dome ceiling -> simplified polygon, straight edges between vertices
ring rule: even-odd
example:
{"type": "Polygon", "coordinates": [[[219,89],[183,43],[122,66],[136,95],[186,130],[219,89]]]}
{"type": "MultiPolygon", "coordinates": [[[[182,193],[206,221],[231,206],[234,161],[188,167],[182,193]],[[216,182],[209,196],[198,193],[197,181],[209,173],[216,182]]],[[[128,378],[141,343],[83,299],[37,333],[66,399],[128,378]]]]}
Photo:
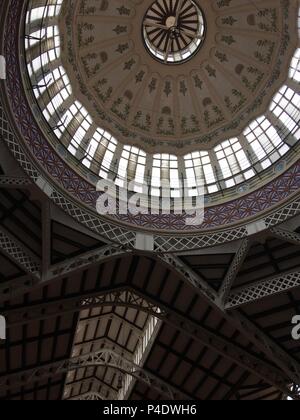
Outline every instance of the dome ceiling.
{"type": "MultiPolygon", "coordinates": [[[[268,72],[273,75],[266,86],[268,91],[257,92],[257,104],[270,93],[277,84],[276,93],[264,115],[251,122],[238,138],[221,142],[215,149],[207,152],[198,151],[185,156],[139,154],[136,159],[136,148],[122,145],[97,126],[78,101],[61,62],[61,56],[66,57],[65,51],[61,49],[61,38],[58,27],[61,9],[67,0],[31,0],[25,4],[17,0],[12,0],[4,18],[5,37],[2,44],[7,62],[7,79],[3,90],[5,106],[0,111],[3,139],[26,173],[52,201],[79,222],[106,238],[124,244],[135,244],[135,230],[150,231],[154,236],[154,244],[157,251],[192,249],[207,247],[246,237],[254,226],[253,221],[261,229],[272,227],[299,213],[299,112],[300,50],[297,46],[297,36],[291,38],[296,22],[300,25],[299,0],[282,0],[280,5],[286,5],[285,12],[277,23],[282,23],[276,31],[280,45],[281,60],[268,72]],[[170,213],[103,216],[97,212],[96,204],[100,194],[95,187],[99,179],[103,177],[105,159],[93,161],[93,157],[98,150],[105,156],[110,154],[110,163],[106,176],[120,186],[119,181],[135,179],[152,188],[147,195],[159,197],[154,190],[160,187],[158,181],[168,179],[173,182],[170,193],[172,205],[193,193],[195,182],[203,173],[205,177],[205,218],[202,225],[189,227],[185,222],[185,214],[170,213]],[[88,149],[85,155],[79,155],[80,140],[86,146],[93,141],[93,154],[88,149]],[[185,176],[190,183],[189,188],[179,189],[176,184],[180,176],[185,176]],[[288,67],[283,69],[284,83],[279,72],[286,64],[287,55],[291,56],[288,67]],[[254,165],[250,151],[258,156],[254,165]],[[108,144],[106,154],[101,152],[108,144]],[[24,33],[20,34],[20,26],[24,28],[24,33]]],[[[157,62],[144,47],[145,57],[161,69],[176,71],[192,64],[204,49],[209,34],[206,30],[203,44],[195,56],[183,64],[173,65],[157,62]]],[[[107,120],[103,111],[96,115],[99,121],[112,123],[113,119],[107,120]]],[[[234,2],[220,0],[215,3],[225,8],[234,2]]],[[[270,2],[261,0],[259,15],[270,2]]],[[[101,4],[107,8],[108,2],[97,2],[97,8],[101,4]]],[[[82,8],[94,2],[82,2],[82,8]]],[[[75,7],[75,2],[68,2],[69,7],[75,7]]],[[[266,15],[265,24],[269,24],[270,20],[266,15]]],[[[144,15],[140,26],[142,32],[144,15]]]]}
{"type": "Polygon", "coordinates": [[[210,1],[172,0],[130,0],[64,0],[59,26],[63,64],[67,71],[75,95],[82,102],[97,124],[111,132],[120,142],[137,146],[148,152],[166,152],[179,154],[189,150],[210,149],[224,139],[238,134],[255,117],[264,112],[276,90],[285,80],[292,53],[295,48],[297,37],[295,19],[287,15],[285,1],[277,0],[259,2],[260,8],[248,0],[214,0],[210,1]],[[284,38],[286,49],[280,48],[284,38]],[[295,46],[290,40],[295,38],[295,46]]]}

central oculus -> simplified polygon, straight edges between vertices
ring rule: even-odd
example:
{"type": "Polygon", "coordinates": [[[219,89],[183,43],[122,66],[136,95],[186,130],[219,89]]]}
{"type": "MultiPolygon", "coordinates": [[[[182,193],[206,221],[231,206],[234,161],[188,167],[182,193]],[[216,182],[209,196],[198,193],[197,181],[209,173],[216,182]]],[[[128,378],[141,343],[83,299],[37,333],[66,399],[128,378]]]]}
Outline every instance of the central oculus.
{"type": "Polygon", "coordinates": [[[156,0],[147,11],[143,21],[143,38],[148,51],[155,59],[165,64],[180,64],[185,62],[197,53],[202,45],[205,38],[206,26],[204,16],[202,11],[195,1],[191,0],[156,0]]]}

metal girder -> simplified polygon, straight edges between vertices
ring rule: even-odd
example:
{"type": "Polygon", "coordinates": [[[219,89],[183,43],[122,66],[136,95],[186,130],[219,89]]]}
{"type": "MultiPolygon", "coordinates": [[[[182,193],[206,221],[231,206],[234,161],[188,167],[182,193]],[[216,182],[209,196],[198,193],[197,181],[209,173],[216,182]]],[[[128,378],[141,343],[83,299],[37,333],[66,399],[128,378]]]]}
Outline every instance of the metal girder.
{"type": "Polygon", "coordinates": [[[240,325],[240,328],[256,337],[256,344],[259,345],[259,344],[263,345],[264,351],[267,357],[271,359],[275,359],[278,366],[291,378],[293,382],[300,383],[300,366],[299,362],[291,357],[276,343],[272,339],[259,329],[256,325],[240,312],[234,311],[231,314],[231,319],[235,321],[236,326],[240,325]]]}
{"type": "MultiPolygon", "coordinates": [[[[133,357],[133,353],[123,347],[122,346],[111,339],[105,336],[104,338],[103,336],[93,340],[92,339],[93,345],[97,345],[100,347],[117,351],[125,355],[126,357],[131,358],[133,357]]],[[[73,351],[76,350],[80,349],[81,354],[82,353],[86,353],[85,348],[91,345],[91,343],[86,344],[88,343],[82,342],[84,343],[74,343],[73,346],[73,351]]],[[[90,350],[90,346],[87,351],[88,353],[90,350]]]]}
{"type": "MultiPolygon", "coordinates": [[[[97,389],[102,388],[102,395],[104,391],[105,392],[110,396],[105,398],[105,399],[114,400],[118,400],[118,392],[108,385],[102,381],[97,377],[93,377],[93,378],[82,379],[80,380],[68,383],[65,386],[64,398],[65,400],[74,399],[72,398],[74,397],[67,398],[68,392],[67,390],[69,386],[71,388],[77,384],[80,384],[81,387],[88,386],[91,390],[91,392],[95,392],[98,393],[97,389]]],[[[76,399],[77,395],[73,398],[76,399]]]]}
{"type": "Polygon", "coordinates": [[[299,228],[300,224],[300,215],[294,215],[294,216],[290,218],[284,222],[277,226],[278,228],[292,232],[294,232],[299,228]]]}
{"type": "Polygon", "coordinates": [[[31,275],[25,275],[18,278],[4,282],[0,283],[0,303],[18,295],[22,295],[26,293],[27,291],[32,289],[37,283],[39,280],[35,277],[31,275]]]}
{"type": "Polygon", "coordinates": [[[101,391],[106,393],[109,394],[109,398],[115,400],[119,399],[118,398],[118,392],[117,390],[112,387],[114,386],[109,385],[104,382],[96,375],[96,376],[80,379],[69,382],[66,383],[65,388],[64,394],[63,398],[66,399],[71,398],[70,394],[68,393],[68,389],[80,384],[81,387],[85,387],[89,388],[89,391],[97,391],[101,387],[101,391]]]}
{"type": "Polygon", "coordinates": [[[157,306],[157,304],[150,302],[147,298],[140,294],[135,291],[135,289],[127,288],[124,290],[116,293],[112,292],[108,294],[89,297],[82,300],[81,305],[81,309],[100,307],[104,305],[112,306],[123,306],[132,308],[149,313],[155,317],[159,317],[164,315],[163,311],[161,311],[161,308],[157,306]],[[108,305],[108,301],[115,303],[108,305]]]}
{"type": "Polygon", "coordinates": [[[190,396],[170,385],[155,375],[147,371],[121,355],[109,349],[103,349],[97,352],[69,359],[59,362],[52,363],[41,367],[26,370],[20,373],[8,375],[4,377],[0,377],[0,385],[1,391],[6,391],[15,387],[26,385],[31,382],[35,382],[41,379],[49,378],[87,367],[94,367],[98,366],[109,367],[130,375],[171,400],[180,399],[191,399],[190,396]]]}
{"type": "Polygon", "coordinates": [[[291,290],[300,286],[300,270],[295,271],[270,277],[270,278],[249,285],[244,287],[241,287],[237,289],[229,295],[226,305],[226,309],[233,309],[277,294],[291,290]]]}
{"type": "Polygon", "coordinates": [[[157,259],[165,264],[175,272],[175,273],[180,275],[187,282],[193,286],[211,303],[221,308],[220,300],[218,295],[216,291],[211,287],[198,275],[179,258],[171,254],[161,254],[157,256],[157,259]]]}
{"type": "Polygon", "coordinates": [[[243,264],[247,255],[251,245],[251,241],[247,238],[242,241],[241,245],[236,253],[223,282],[219,294],[220,298],[223,305],[225,305],[228,297],[241,267],[243,264]]]}
{"type": "Polygon", "coordinates": [[[25,177],[20,177],[4,176],[0,176],[0,188],[10,189],[28,189],[28,187],[33,186],[32,182],[29,178],[25,177]]]}
{"type": "MultiPolygon", "coordinates": [[[[9,298],[24,294],[24,293],[32,291],[34,287],[38,287],[52,280],[57,280],[63,277],[73,275],[78,272],[109,260],[123,256],[129,255],[131,251],[124,251],[123,249],[112,246],[104,246],[104,247],[85,253],[78,257],[69,259],[63,262],[49,267],[47,273],[42,276],[36,274],[31,277],[16,279],[0,284],[0,302],[9,298]]],[[[0,248],[1,246],[1,227],[0,229],[0,248]]],[[[20,254],[21,256],[23,251],[20,248],[20,254]]],[[[19,250],[16,246],[16,252],[19,250]]],[[[41,270],[40,265],[39,268],[41,270]]]]}
{"type": "MultiPolygon", "coordinates": [[[[121,290],[115,291],[110,294],[104,293],[102,296],[97,293],[85,297],[63,300],[63,305],[61,300],[16,310],[10,311],[6,314],[8,326],[19,325],[23,325],[30,322],[35,319],[45,319],[61,315],[68,312],[77,312],[85,308],[101,306],[111,306],[115,304],[121,306],[130,307],[147,312],[159,318],[164,314],[158,313],[157,305],[150,305],[142,298],[136,294],[128,291],[124,292],[124,287],[121,290]],[[140,306],[143,305],[143,310],[140,306]]],[[[219,303],[217,293],[209,289],[201,289],[206,291],[205,296],[211,304],[219,308],[227,319],[236,325],[237,328],[260,348],[266,355],[269,351],[270,347],[266,348],[263,341],[257,339],[258,335],[263,335],[262,331],[258,329],[256,334],[252,328],[248,330],[241,327],[240,323],[225,312],[219,303]]],[[[176,259],[175,263],[171,267],[188,281],[192,278],[192,284],[196,286],[204,281],[197,278],[197,274],[193,273],[191,269],[187,270],[189,276],[185,276],[185,266],[180,260],[176,259]]],[[[291,356],[285,353],[285,371],[290,378],[295,378],[294,371],[289,371],[289,366],[293,365],[295,361],[291,356]]],[[[276,351],[271,353],[271,358],[278,366],[282,366],[282,361],[277,359],[276,351]]],[[[163,255],[164,261],[168,262],[175,257],[171,256],[167,259],[163,255]]]]}
{"type": "Polygon", "coordinates": [[[107,400],[107,397],[106,397],[102,394],[98,392],[90,392],[78,396],[78,397],[71,398],[66,401],[82,401],[86,400],[98,401],[107,400]]]}
{"type": "Polygon", "coordinates": [[[220,245],[216,245],[213,247],[206,248],[202,248],[195,250],[191,249],[189,250],[187,249],[183,251],[177,251],[174,255],[179,257],[192,256],[203,256],[220,254],[221,255],[235,254],[238,250],[240,247],[241,243],[243,239],[242,240],[238,240],[234,242],[224,243],[220,245]]]}
{"type": "Polygon", "coordinates": [[[9,233],[1,226],[0,229],[0,250],[4,252],[7,256],[11,260],[26,272],[38,279],[40,278],[41,267],[41,263],[38,259],[33,257],[30,251],[26,250],[25,246],[19,243],[20,242],[9,233]]]}
{"type": "MultiPolygon", "coordinates": [[[[275,386],[283,392],[289,392],[288,385],[291,381],[284,371],[278,369],[234,343],[228,338],[222,337],[215,332],[200,325],[196,322],[186,318],[185,316],[169,310],[163,321],[178,329],[183,333],[191,336],[196,341],[216,352],[222,356],[257,376],[271,385],[275,386]]],[[[165,310],[167,308],[161,307],[165,310]]]]}
{"type": "Polygon", "coordinates": [[[109,244],[110,242],[106,237],[106,239],[92,230],[88,229],[88,228],[78,221],[71,217],[60,208],[49,201],[50,207],[51,220],[71,229],[75,231],[97,240],[100,242],[109,244]]]}
{"type": "Polygon", "coordinates": [[[93,293],[81,294],[73,298],[62,298],[39,304],[28,305],[18,309],[14,309],[2,312],[6,317],[8,327],[27,324],[35,320],[43,320],[69,313],[74,313],[79,312],[85,309],[100,307],[109,307],[114,306],[129,307],[137,310],[146,312],[154,316],[159,317],[159,315],[163,315],[159,308],[154,304],[148,302],[134,291],[124,287],[120,287],[112,291],[108,291],[93,293]]]}
{"type": "Polygon", "coordinates": [[[49,268],[47,278],[44,280],[48,281],[66,276],[75,274],[77,271],[81,271],[89,268],[112,258],[129,255],[133,251],[114,246],[108,245],[97,249],[84,253],[75,258],[70,259],[61,263],[54,265],[49,268]]]}
{"type": "Polygon", "coordinates": [[[114,292],[110,292],[97,297],[93,296],[83,298],[79,297],[72,299],[61,299],[54,303],[49,303],[28,307],[24,317],[24,309],[3,312],[7,320],[8,327],[13,324],[22,324],[37,319],[46,319],[49,317],[57,316],[61,313],[79,311],[87,307],[90,308],[106,305],[110,306],[119,305],[132,307],[149,313],[175,328],[192,337],[192,338],[230,360],[286,393],[290,391],[285,387],[290,381],[289,377],[285,373],[255,356],[251,353],[235,344],[229,339],[222,337],[215,332],[210,330],[187,318],[173,309],[159,303],[159,310],[156,303],[152,303],[151,299],[143,293],[145,292],[134,290],[119,290],[114,292]]]}
{"type": "Polygon", "coordinates": [[[279,350],[278,345],[272,340],[259,328],[253,325],[249,320],[247,321],[238,313],[229,313],[229,307],[225,308],[215,291],[201,287],[200,288],[196,285],[203,282],[201,278],[181,261],[169,254],[168,259],[164,257],[164,261],[168,263],[175,273],[182,277],[182,279],[192,284],[201,296],[203,298],[218,311],[223,314],[224,318],[233,326],[238,329],[242,335],[248,338],[252,342],[276,364],[281,369],[285,372],[292,382],[300,383],[300,363],[288,353],[281,349],[279,350]]]}
{"type": "Polygon", "coordinates": [[[277,238],[293,244],[296,245],[300,246],[300,234],[299,234],[295,232],[284,229],[282,228],[276,227],[270,230],[274,237],[275,236],[277,238]]]}

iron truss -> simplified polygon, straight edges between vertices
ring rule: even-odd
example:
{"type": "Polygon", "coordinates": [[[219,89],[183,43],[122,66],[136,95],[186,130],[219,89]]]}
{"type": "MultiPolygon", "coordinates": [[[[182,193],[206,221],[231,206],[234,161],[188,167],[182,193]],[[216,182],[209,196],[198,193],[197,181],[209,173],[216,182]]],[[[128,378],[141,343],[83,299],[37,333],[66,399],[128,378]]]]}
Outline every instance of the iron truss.
{"type": "Polygon", "coordinates": [[[0,188],[4,188],[8,189],[10,188],[17,189],[21,189],[25,188],[26,189],[34,184],[32,182],[29,178],[25,177],[16,177],[4,176],[0,176],[0,188]]]}
{"type": "Polygon", "coordinates": [[[32,259],[31,255],[26,255],[25,250],[12,239],[2,232],[0,227],[0,247],[8,256],[12,260],[30,274],[0,284],[0,302],[11,296],[14,297],[25,293],[31,291],[33,287],[38,287],[49,281],[58,279],[68,275],[69,276],[73,275],[77,272],[118,257],[129,255],[131,251],[109,245],[83,254],[75,258],[70,259],[55,265],[49,266],[45,274],[41,275],[41,264],[32,259]]]}
{"type": "MultiPolygon", "coordinates": [[[[259,328],[239,312],[230,312],[230,306],[224,307],[224,298],[208,286],[203,286],[203,280],[192,270],[177,257],[170,255],[164,255],[159,258],[167,263],[171,269],[186,281],[194,286],[202,298],[203,298],[216,309],[234,326],[239,330],[241,334],[248,338],[252,342],[278,366],[285,372],[292,382],[300,383],[300,363],[280,347],[259,328]]],[[[245,241],[239,249],[238,254],[234,259],[227,275],[230,280],[231,285],[234,283],[236,275],[238,274],[239,268],[245,258],[249,244],[245,241]]],[[[299,286],[298,280],[299,272],[290,284],[294,287],[299,286]]],[[[269,288],[272,288],[273,279],[269,279],[269,288]]],[[[267,291],[269,296],[271,292],[275,293],[275,289],[267,291]]],[[[231,298],[230,295],[227,300],[227,305],[231,298]]],[[[279,280],[280,285],[283,281],[279,280]]]]}
{"type": "Polygon", "coordinates": [[[229,295],[226,305],[226,309],[233,309],[241,306],[246,304],[284,292],[288,291],[300,286],[300,274],[299,270],[287,273],[273,276],[265,280],[251,284],[251,285],[239,288],[229,295]]]}
{"type": "MultiPolygon", "coordinates": [[[[71,387],[75,385],[73,384],[80,383],[81,387],[87,387],[85,388],[90,390],[88,391],[94,393],[99,393],[98,390],[101,386],[101,395],[104,397],[101,399],[109,400],[111,401],[118,400],[118,395],[119,393],[113,388],[102,381],[98,378],[97,377],[93,377],[93,378],[84,379],[69,383],[66,384],[65,389],[64,396],[64,400],[76,400],[84,394],[81,394],[68,397],[67,387],[71,387]],[[106,394],[106,396],[103,395],[106,394]]],[[[113,350],[116,351],[115,347],[113,350]]]]}
{"type": "Polygon", "coordinates": [[[189,335],[195,340],[216,352],[222,356],[230,360],[246,370],[251,372],[273,386],[280,390],[286,395],[292,395],[287,385],[291,382],[286,372],[280,370],[244,349],[230,341],[230,339],[224,337],[194,322],[175,312],[169,312],[164,320],[164,322],[168,323],[182,332],[189,335]]]}
{"type": "Polygon", "coordinates": [[[20,267],[26,272],[37,278],[41,277],[40,276],[41,266],[39,261],[33,257],[29,251],[25,250],[25,246],[21,244],[10,234],[1,226],[0,229],[0,250],[2,251],[20,267]]]}
{"type": "Polygon", "coordinates": [[[109,307],[114,306],[127,307],[146,312],[158,318],[165,315],[157,305],[145,300],[145,298],[133,290],[122,287],[111,291],[100,292],[86,295],[79,295],[75,298],[59,299],[52,301],[26,307],[26,308],[3,311],[2,312],[6,317],[8,327],[27,324],[35,320],[43,320],[68,313],[75,313],[85,309],[90,309],[98,307],[109,307]]]}
{"type": "Polygon", "coordinates": [[[251,321],[245,316],[241,313],[237,311],[230,312],[230,319],[240,331],[244,331],[245,336],[246,335],[250,337],[257,347],[262,349],[268,358],[269,358],[288,375],[291,380],[296,383],[300,383],[300,365],[298,360],[294,359],[290,354],[285,351],[273,340],[260,329],[251,321]]]}
{"type": "Polygon", "coordinates": [[[173,271],[194,287],[201,292],[202,295],[207,299],[209,303],[212,303],[218,305],[219,303],[219,299],[218,295],[214,289],[208,285],[206,281],[204,280],[198,275],[189,267],[183,263],[181,259],[172,254],[162,254],[158,256],[158,260],[162,261],[165,264],[173,271]]]}
{"type": "MultiPolygon", "coordinates": [[[[157,303],[153,302],[144,292],[134,289],[118,290],[101,294],[83,297],[79,296],[71,299],[60,299],[54,302],[50,302],[40,305],[36,305],[28,306],[26,309],[10,310],[3,313],[6,317],[8,326],[15,325],[22,325],[27,322],[46,319],[50,317],[54,317],[67,312],[76,312],[88,308],[93,308],[101,306],[119,306],[132,307],[138,310],[142,310],[146,312],[188,335],[195,340],[213,350],[219,354],[258,376],[268,383],[276,387],[286,394],[292,396],[291,392],[287,386],[291,381],[289,375],[284,371],[280,370],[261,359],[245,349],[231,342],[231,340],[221,336],[216,332],[200,325],[179,312],[168,306],[161,304],[157,308],[157,303]]],[[[15,383],[9,381],[7,385],[15,383]]]]}
{"type": "Polygon", "coordinates": [[[59,278],[68,275],[73,274],[78,271],[88,268],[115,257],[123,256],[127,255],[132,252],[123,248],[111,245],[107,245],[107,246],[85,253],[77,257],[56,265],[49,268],[47,277],[46,281],[59,278]]]}
{"type": "Polygon", "coordinates": [[[81,395],[77,397],[71,398],[68,400],[73,401],[75,400],[80,401],[86,401],[90,400],[95,401],[107,400],[107,397],[102,394],[98,392],[90,392],[81,395]]]}
{"type": "Polygon", "coordinates": [[[83,299],[81,303],[82,309],[92,308],[96,307],[107,306],[108,302],[114,302],[113,306],[124,306],[134,308],[148,313],[156,317],[162,317],[166,314],[156,304],[149,301],[146,297],[141,295],[137,293],[133,290],[126,290],[115,293],[114,292],[100,296],[95,296],[88,298],[83,299]]]}
{"type": "MultiPolygon", "coordinates": [[[[274,286],[274,279],[270,279],[250,290],[243,290],[240,295],[235,292],[228,295],[225,312],[223,298],[192,270],[183,263],[179,258],[172,255],[163,254],[157,257],[190,284],[192,284],[207,301],[215,307],[219,309],[226,318],[237,327],[242,334],[246,335],[249,340],[253,342],[279,366],[296,383],[300,383],[300,370],[299,363],[287,353],[282,350],[259,329],[239,318],[241,314],[228,314],[227,311],[239,306],[230,302],[237,299],[244,304],[263,297],[299,286],[299,273],[289,274],[287,279],[277,278],[277,285],[274,286]]],[[[78,312],[84,307],[105,306],[111,306],[111,302],[116,302],[120,306],[130,306],[140,310],[142,304],[144,310],[157,317],[164,315],[157,313],[157,305],[150,305],[142,298],[135,294],[123,290],[112,296],[95,294],[81,299],[71,299],[65,302],[63,306],[59,303],[52,302],[41,305],[37,305],[30,309],[12,311],[8,320],[8,325],[22,325],[34,319],[43,319],[68,312],[78,312]]],[[[103,247],[103,248],[84,254],[76,259],[70,260],[51,268],[50,274],[48,278],[52,279],[76,272],[101,262],[107,259],[123,255],[127,252],[117,248],[103,247]]],[[[6,299],[8,295],[27,292],[35,285],[41,283],[41,279],[29,276],[1,285],[0,290],[0,300],[6,299]]],[[[229,290],[229,286],[233,283],[247,251],[248,242],[244,240],[226,276],[226,294],[229,290]]],[[[14,254],[14,258],[18,258],[18,254],[14,254]]]]}
{"type": "Polygon", "coordinates": [[[43,379],[49,378],[83,368],[100,366],[112,368],[130,375],[166,397],[171,400],[182,399],[191,399],[191,397],[167,383],[161,379],[137,365],[130,360],[110,349],[103,349],[94,353],[73,358],[39,367],[34,369],[30,369],[17,374],[13,374],[0,378],[0,386],[2,391],[8,390],[12,388],[21,386],[43,379]]]}
{"type": "Polygon", "coordinates": [[[238,274],[244,262],[249,250],[252,242],[248,239],[244,239],[242,242],[240,247],[236,253],[233,261],[226,275],[221,287],[219,294],[220,300],[221,298],[222,305],[226,305],[225,304],[238,274]]]}
{"type": "Polygon", "coordinates": [[[282,228],[277,227],[272,229],[271,228],[271,233],[276,237],[279,239],[292,243],[292,244],[300,246],[300,234],[297,233],[292,231],[287,230],[282,228]]]}

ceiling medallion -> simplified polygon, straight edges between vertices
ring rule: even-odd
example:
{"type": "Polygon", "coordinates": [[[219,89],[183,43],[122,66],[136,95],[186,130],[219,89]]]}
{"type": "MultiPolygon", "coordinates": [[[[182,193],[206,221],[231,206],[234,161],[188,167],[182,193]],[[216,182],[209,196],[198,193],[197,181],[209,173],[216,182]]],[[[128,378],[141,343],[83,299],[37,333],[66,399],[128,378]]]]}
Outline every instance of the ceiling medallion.
{"type": "Polygon", "coordinates": [[[206,25],[203,13],[197,4],[191,0],[156,0],[147,11],[143,21],[143,29],[142,27],[144,41],[148,51],[154,58],[165,64],[181,64],[192,58],[199,50],[202,45],[205,38],[206,29],[206,25]]]}

